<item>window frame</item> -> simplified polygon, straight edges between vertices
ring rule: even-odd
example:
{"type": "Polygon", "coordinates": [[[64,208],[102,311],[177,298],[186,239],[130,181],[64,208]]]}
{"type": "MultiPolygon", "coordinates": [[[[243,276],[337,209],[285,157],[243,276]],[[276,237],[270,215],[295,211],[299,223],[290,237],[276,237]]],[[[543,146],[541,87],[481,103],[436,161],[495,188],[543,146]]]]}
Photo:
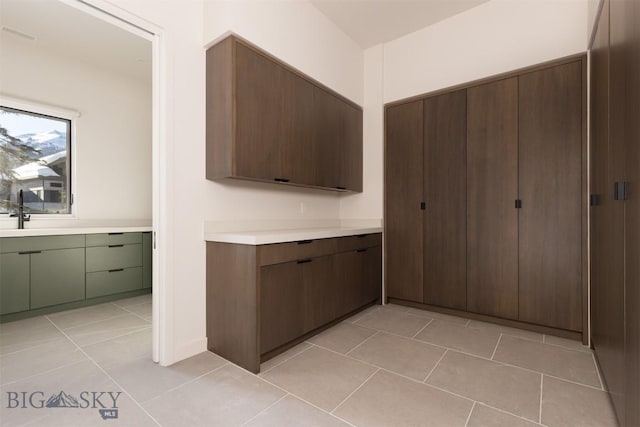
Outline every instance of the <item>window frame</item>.
{"type": "MultiPolygon", "coordinates": [[[[77,120],[81,114],[77,111],[39,102],[20,99],[0,94],[0,106],[8,109],[15,110],[36,116],[41,116],[47,118],[60,119],[69,121],[68,135],[67,170],[68,200],[69,198],[69,212],[65,213],[37,213],[29,214],[35,219],[73,219],[77,218],[77,207],[75,194],[76,174],[76,155],[77,145],[76,130],[77,120]]],[[[10,218],[8,214],[1,213],[0,216],[0,222],[15,220],[15,218],[10,218]]]]}

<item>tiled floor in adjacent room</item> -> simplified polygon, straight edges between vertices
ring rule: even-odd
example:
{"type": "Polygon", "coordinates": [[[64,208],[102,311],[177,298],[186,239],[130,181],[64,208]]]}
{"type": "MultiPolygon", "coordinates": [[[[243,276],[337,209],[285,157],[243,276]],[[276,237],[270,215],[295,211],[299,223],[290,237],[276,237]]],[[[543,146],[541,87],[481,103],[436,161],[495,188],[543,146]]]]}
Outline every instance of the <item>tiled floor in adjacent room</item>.
{"type": "Polygon", "coordinates": [[[0,425],[5,426],[24,425],[35,426],[237,426],[510,426],[615,426],[613,413],[597,372],[591,351],[578,343],[549,336],[393,305],[372,307],[262,365],[262,374],[255,376],[213,354],[206,352],[164,369],[151,361],[151,295],[0,325],[0,425]],[[8,408],[8,392],[43,392],[44,399],[62,390],[74,396],[83,391],[122,391],[118,401],[118,419],[103,420],[96,409],[56,408],[8,408]]]}

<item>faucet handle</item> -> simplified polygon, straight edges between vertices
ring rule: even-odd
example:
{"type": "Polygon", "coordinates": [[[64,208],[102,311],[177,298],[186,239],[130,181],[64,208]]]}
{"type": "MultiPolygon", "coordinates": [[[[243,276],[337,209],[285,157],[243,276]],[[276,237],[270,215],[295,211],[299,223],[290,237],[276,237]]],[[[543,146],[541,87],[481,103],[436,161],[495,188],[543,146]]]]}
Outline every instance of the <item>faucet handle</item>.
{"type": "Polygon", "coordinates": [[[32,214],[23,214],[23,221],[30,221],[31,215],[32,214]]]}

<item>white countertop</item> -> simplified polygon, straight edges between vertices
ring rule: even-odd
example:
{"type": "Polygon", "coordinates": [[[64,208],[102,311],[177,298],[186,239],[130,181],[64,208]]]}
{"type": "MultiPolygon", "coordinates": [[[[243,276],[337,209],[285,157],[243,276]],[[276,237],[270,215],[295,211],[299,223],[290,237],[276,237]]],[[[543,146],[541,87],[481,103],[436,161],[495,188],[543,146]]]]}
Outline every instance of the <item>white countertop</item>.
{"type": "Polygon", "coordinates": [[[20,230],[16,229],[0,229],[0,238],[5,237],[18,237],[41,236],[66,235],[88,234],[111,233],[144,232],[152,231],[152,226],[139,226],[129,227],[115,226],[113,227],[84,227],[62,228],[29,228],[20,230]]]}
{"type": "Polygon", "coordinates": [[[383,231],[380,220],[375,221],[365,220],[364,221],[332,222],[309,221],[306,228],[302,222],[295,223],[295,227],[287,227],[284,222],[281,227],[274,227],[273,223],[266,229],[261,229],[256,223],[248,223],[243,226],[236,225],[227,227],[213,224],[205,224],[205,230],[204,237],[206,241],[214,242],[256,245],[279,243],[349,236],[362,234],[379,233],[383,231]]]}

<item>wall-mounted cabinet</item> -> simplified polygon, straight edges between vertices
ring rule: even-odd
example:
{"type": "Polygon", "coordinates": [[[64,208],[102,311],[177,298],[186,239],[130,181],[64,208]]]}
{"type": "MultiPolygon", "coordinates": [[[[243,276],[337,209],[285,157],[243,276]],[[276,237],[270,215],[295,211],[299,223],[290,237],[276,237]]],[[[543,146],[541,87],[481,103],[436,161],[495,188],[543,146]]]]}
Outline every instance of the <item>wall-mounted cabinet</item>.
{"type": "Polygon", "coordinates": [[[459,310],[526,325],[538,325],[568,337],[586,331],[584,314],[586,274],[586,157],[585,58],[581,56],[542,65],[438,93],[391,104],[386,107],[385,178],[385,205],[386,277],[387,295],[396,302],[415,303],[448,310],[459,310]]]}
{"type": "Polygon", "coordinates": [[[207,50],[207,158],[206,178],[212,180],[235,178],[316,187],[334,190],[362,191],[362,109],[358,106],[255,47],[231,35],[207,50]]]}

